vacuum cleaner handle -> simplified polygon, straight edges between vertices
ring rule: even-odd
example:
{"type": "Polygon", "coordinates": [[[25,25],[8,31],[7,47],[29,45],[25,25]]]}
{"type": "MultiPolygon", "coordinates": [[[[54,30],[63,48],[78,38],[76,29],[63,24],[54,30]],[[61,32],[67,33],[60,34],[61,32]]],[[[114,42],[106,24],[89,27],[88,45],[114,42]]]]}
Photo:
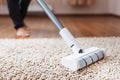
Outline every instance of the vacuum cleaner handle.
{"type": "Polygon", "coordinates": [[[37,0],[39,4],[49,17],[54,23],[60,31],[60,34],[65,41],[66,41],[69,46],[69,48],[70,46],[74,54],[75,53],[83,53],[83,50],[79,47],[78,43],[73,36],[69,31],[68,29],[63,27],[63,26],[53,13],[48,7],[46,3],[42,0],[37,0]]]}
{"type": "Polygon", "coordinates": [[[42,0],[37,0],[40,5],[42,8],[44,10],[51,20],[52,20],[59,30],[62,30],[64,28],[62,24],[60,22],[55,16],[52,11],[48,8],[47,4],[42,0]]]}

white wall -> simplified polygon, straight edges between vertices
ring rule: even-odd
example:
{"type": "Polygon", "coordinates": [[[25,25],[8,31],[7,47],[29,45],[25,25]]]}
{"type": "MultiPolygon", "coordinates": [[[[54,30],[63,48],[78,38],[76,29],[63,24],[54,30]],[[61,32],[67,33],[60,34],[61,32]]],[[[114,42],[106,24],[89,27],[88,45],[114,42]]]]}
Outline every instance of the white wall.
{"type": "MultiPolygon", "coordinates": [[[[109,8],[108,4],[109,5],[108,1],[109,3],[109,0],[96,0],[96,4],[92,5],[93,6],[82,7],[78,7],[78,8],[70,6],[67,2],[67,0],[55,0],[57,1],[52,0],[48,0],[46,1],[52,5],[53,6],[51,6],[55,12],[55,13],[60,14],[90,14],[88,13],[93,14],[99,14],[108,13],[109,11],[108,7],[109,8]]],[[[33,12],[34,11],[40,12],[39,11],[41,10],[39,6],[36,4],[37,6],[32,5],[34,6],[31,5],[29,10],[33,12]]],[[[5,4],[2,8],[1,6],[0,13],[1,14],[8,14],[8,11],[6,6],[5,4]]]]}
{"type": "Polygon", "coordinates": [[[109,3],[109,12],[116,15],[120,16],[120,0],[110,0],[109,3]]]}
{"type": "MultiPolygon", "coordinates": [[[[49,2],[52,6],[51,7],[54,11],[55,13],[60,14],[110,14],[108,13],[118,15],[120,16],[120,4],[119,6],[120,0],[96,0],[96,4],[95,4],[91,6],[82,7],[78,7],[78,8],[70,6],[67,2],[67,0],[55,0],[57,1],[52,0],[48,0],[48,4],[49,2]]],[[[0,14],[8,14],[8,11],[6,5],[2,7],[0,4],[0,14]]],[[[36,6],[31,6],[30,9],[31,7],[31,11],[36,11],[40,12],[40,8],[36,3],[37,7],[36,9],[36,6]]]]}
{"type": "Polygon", "coordinates": [[[120,17],[120,6],[119,3],[120,5],[120,0],[96,0],[96,4],[95,4],[91,6],[82,7],[78,7],[78,8],[70,6],[67,2],[67,0],[59,0],[53,1],[55,0],[49,0],[53,2],[49,2],[52,3],[53,6],[52,7],[55,12],[55,13],[60,14],[112,14],[119,15],[120,17]]]}

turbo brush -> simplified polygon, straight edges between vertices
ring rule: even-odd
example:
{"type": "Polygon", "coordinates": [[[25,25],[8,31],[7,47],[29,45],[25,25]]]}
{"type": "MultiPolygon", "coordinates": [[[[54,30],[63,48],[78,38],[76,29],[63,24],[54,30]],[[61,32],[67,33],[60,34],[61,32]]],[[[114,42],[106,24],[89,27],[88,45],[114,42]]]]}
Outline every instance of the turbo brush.
{"type": "Polygon", "coordinates": [[[57,27],[58,28],[60,32],[59,32],[62,37],[67,43],[72,50],[74,54],[67,56],[63,58],[62,57],[61,64],[63,65],[67,68],[74,71],[81,69],[84,67],[85,67],[91,64],[104,58],[105,56],[105,49],[103,48],[92,47],[84,50],[83,49],[79,47],[78,43],[68,29],[63,27],[63,26],[53,13],[49,8],[46,3],[42,0],[37,0],[37,1],[42,8],[46,13],[48,16],[53,22],[57,27]]]}

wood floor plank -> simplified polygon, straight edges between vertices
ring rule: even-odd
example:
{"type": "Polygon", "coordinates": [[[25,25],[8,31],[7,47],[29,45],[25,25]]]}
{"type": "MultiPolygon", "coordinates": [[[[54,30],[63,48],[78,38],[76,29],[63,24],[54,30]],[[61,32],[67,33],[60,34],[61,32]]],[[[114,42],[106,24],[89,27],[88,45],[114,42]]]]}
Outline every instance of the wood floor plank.
{"type": "MultiPolygon", "coordinates": [[[[112,16],[58,16],[59,19],[65,27],[67,27],[75,37],[107,37],[116,36],[120,36],[120,18],[112,16]]],[[[31,27],[31,32],[30,30],[31,37],[29,38],[43,38],[60,37],[58,29],[56,27],[48,17],[44,16],[27,16],[26,20],[25,21],[27,25],[31,27]]],[[[15,32],[15,30],[14,30],[12,22],[9,16],[0,16],[0,38],[14,38],[15,32]]]]}

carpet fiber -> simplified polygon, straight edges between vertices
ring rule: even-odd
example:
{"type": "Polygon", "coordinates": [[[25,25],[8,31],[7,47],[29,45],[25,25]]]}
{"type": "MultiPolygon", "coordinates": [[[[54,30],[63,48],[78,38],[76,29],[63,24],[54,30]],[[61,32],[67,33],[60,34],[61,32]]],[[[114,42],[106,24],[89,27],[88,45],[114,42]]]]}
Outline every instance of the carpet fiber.
{"type": "Polygon", "coordinates": [[[72,54],[71,50],[70,49],[62,39],[42,39],[27,39],[23,40],[5,39],[0,39],[0,80],[120,80],[120,38],[118,37],[107,37],[105,38],[77,38],[78,41],[83,48],[88,48],[92,46],[103,47],[107,49],[107,56],[106,58],[83,69],[75,72],[70,71],[60,64],[60,61],[62,57],[72,54]]]}

